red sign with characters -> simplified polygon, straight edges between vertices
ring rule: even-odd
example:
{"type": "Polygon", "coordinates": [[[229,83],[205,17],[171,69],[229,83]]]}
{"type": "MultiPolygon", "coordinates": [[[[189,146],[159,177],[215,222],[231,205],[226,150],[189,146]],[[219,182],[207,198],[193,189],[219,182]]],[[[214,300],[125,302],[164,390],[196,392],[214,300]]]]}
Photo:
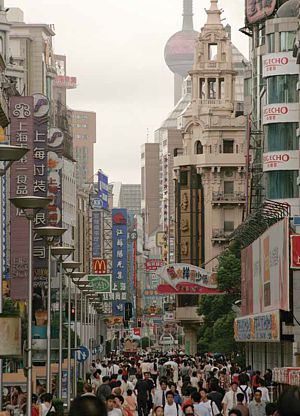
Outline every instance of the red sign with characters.
{"type": "Polygon", "coordinates": [[[94,258],[93,259],[93,270],[94,274],[103,275],[107,274],[107,261],[106,259],[94,258]]]}
{"type": "Polygon", "coordinates": [[[291,268],[296,269],[300,269],[300,235],[291,235],[291,268]]]}
{"type": "Polygon", "coordinates": [[[151,271],[155,271],[160,268],[164,266],[165,265],[165,261],[158,259],[147,259],[145,263],[145,268],[147,272],[151,271]]]}
{"type": "Polygon", "coordinates": [[[141,328],[134,328],[133,331],[134,331],[134,335],[137,336],[141,336],[141,328]]]}

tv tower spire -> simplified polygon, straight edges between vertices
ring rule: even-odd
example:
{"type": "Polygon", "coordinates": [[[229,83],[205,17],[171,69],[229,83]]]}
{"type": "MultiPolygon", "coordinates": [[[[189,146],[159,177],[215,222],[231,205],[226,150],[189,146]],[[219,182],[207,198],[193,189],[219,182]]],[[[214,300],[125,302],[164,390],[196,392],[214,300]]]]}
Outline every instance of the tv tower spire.
{"type": "Polygon", "coordinates": [[[185,31],[192,31],[194,30],[193,19],[193,0],[183,0],[183,23],[182,30],[185,31]]]}

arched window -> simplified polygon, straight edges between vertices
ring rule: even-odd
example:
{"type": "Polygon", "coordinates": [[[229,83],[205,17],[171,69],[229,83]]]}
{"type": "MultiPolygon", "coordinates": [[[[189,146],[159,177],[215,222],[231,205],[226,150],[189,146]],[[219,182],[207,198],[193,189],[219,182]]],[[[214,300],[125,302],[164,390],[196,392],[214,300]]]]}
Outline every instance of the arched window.
{"type": "Polygon", "coordinates": [[[202,141],[197,140],[199,141],[196,141],[195,146],[195,154],[203,154],[203,146],[201,142],[202,141]]]}

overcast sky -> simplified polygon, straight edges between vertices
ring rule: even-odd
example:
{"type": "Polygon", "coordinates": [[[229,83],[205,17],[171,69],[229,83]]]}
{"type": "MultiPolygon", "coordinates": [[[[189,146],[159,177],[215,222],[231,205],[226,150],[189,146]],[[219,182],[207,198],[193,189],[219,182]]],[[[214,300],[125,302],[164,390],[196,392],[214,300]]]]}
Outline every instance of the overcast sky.
{"type": "MultiPolygon", "coordinates": [[[[6,6],[21,7],[25,13],[25,21],[29,23],[47,23],[55,25],[56,36],[54,40],[55,52],[67,55],[67,63],[68,75],[78,77],[78,89],[69,92],[68,101],[69,106],[78,109],[95,111],[97,115],[97,144],[95,150],[95,171],[100,168],[108,174],[110,181],[121,181],[125,183],[140,183],[139,163],[140,159],[140,145],[147,141],[147,128],[149,132],[149,141],[153,141],[153,133],[171,110],[173,105],[173,77],[164,61],[164,46],[169,37],[182,27],[182,0],[5,0],[6,6]]],[[[244,0],[219,0],[220,5],[224,10],[224,23],[231,23],[233,43],[247,56],[247,37],[238,32],[244,21],[244,0]]],[[[206,18],[204,7],[209,7],[210,0],[194,0],[194,25],[196,30],[200,29],[206,18]]]]}

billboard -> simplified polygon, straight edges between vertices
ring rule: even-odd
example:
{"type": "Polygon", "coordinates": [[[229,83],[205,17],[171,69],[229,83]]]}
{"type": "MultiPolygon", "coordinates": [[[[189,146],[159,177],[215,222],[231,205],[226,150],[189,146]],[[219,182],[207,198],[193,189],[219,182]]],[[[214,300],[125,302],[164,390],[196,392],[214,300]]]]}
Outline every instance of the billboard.
{"type": "MultiPolygon", "coordinates": [[[[33,180],[34,160],[33,149],[34,127],[34,101],[33,97],[11,97],[10,101],[11,137],[10,144],[21,147],[28,147],[30,150],[23,158],[13,164],[10,170],[10,196],[21,196],[32,195],[33,191],[33,180]]],[[[29,236],[28,223],[21,210],[16,209],[12,204],[10,205],[11,221],[10,230],[11,234],[10,243],[11,247],[10,250],[11,254],[10,258],[11,282],[11,297],[20,300],[26,300],[28,292],[28,272],[29,268],[28,259],[28,245],[23,243],[28,241],[29,236]]]]}
{"type": "Polygon", "coordinates": [[[128,256],[127,237],[128,229],[127,225],[128,221],[128,214],[126,209],[113,209],[112,212],[112,287],[113,297],[112,312],[114,316],[123,316],[125,309],[125,303],[127,299],[128,269],[128,256]]]}
{"type": "Polygon", "coordinates": [[[151,258],[153,259],[146,259],[145,264],[145,270],[148,272],[153,271],[157,271],[157,269],[162,267],[165,265],[165,261],[163,260],[157,259],[151,258]]]}
{"type": "Polygon", "coordinates": [[[281,333],[280,328],[280,311],[273,311],[273,312],[240,318],[235,319],[234,326],[234,337],[237,342],[279,342],[281,333]]]}
{"type": "Polygon", "coordinates": [[[242,251],[242,316],[265,313],[276,310],[280,310],[289,311],[289,227],[288,218],[285,218],[272,226],[259,238],[253,243],[242,251]]]}
{"type": "Polygon", "coordinates": [[[105,259],[97,258],[93,258],[92,263],[93,261],[93,273],[99,275],[104,275],[108,273],[108,267],[107,260],[105,259]]]}
{"type": "Polygon", "coordinates": [[[290,239],[291,243],[291,268],[296,269],[300,269],[300,235],[291,235],[290,239]]]}
{"type": "Polygon", "coordinates": [[[100,169],[98,172],[98,196],[102,202],[102,208],[104,209],[108,209],[108,193],[109,195],[108,188],[108,176],[104,174],[100,169]]]}
{"type": "Polygon", "coordinates": [[[267,77],[281,75],[287,75],[298,74],[299,70],[297,65],[296,58],[293,57],[292,52],[277,52],[279,53],[274,53],[263,56],[263,77],[267,77]]]}
{"type": "Polygon", "coordinates": [[[92,257],[96,259],[100,258],[101,256],[101,216],[100,211],[94,210],[92,210],[92,257]]]}
{"type": "Polygon", "coordinates": [[[213,274],[203,269],[189,264],[180,263],[165,266],[157,270],[156,275],[164,282],[158,286],[158,293],[163,294],[222,294],[223,292],[219,291],[217,285],[216,274],[213,274]]]}
{"type": "Polygon", "coordinates": [[[266,172],[270,171],[289,170],[299,170],[299,157],[300,155],[299,150],[295,150],[291,151],[280,151],[264,153],[263,158],[263,171],[266,172]]]}
{"type": "Polygon", "coordinates": [[[73,89],[77,87],[77,78],[64,75],[57,75],[54,80],[54,87],[60,88],[73,89]]]}
{"type": "Polygon", "coordinates": [[[246,15],[246,19],[248,23],[252,24],[265,19],[273,14],[274,11],[276,6],[277,0],[247,0],[245,1],[246,15]]]}
{"type": "Polygon", "coordinates": [[[270,104],[263,107],[263,125],[275,123],[299,122],[298,107],[298,103],[282,103],[280,104],[270,104]]]}
{"type": "Polygon", "coordinates": [[[112,276],[110,275],[88,275],[88,280],[96,293],[100,293],[102,294],[107,293],[111,293],[112,289],[112,276]]]}

